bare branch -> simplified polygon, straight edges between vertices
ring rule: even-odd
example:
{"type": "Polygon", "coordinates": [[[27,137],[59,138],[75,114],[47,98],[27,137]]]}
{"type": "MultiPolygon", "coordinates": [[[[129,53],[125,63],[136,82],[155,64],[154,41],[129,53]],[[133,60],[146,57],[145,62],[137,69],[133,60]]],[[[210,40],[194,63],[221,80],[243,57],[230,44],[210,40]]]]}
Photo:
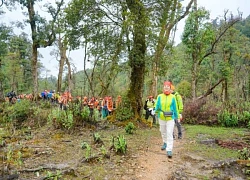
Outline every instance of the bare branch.
{"type": "Polygon", "coordinates": [[[210,88],[209,88],[205,94],[197,98],[198,99],[202,99],[206,97],[212,93],[214,88],[218,86],[218,85],[226,79],[223,78],[221,79],[215,84],[210,88]]]}
{"type": "Polygon", "coordinates": [[[207,57],[210,56],[210,55],[215,53],[215,47],[216,45],[220,40],[225,33],[236,23],[242,19],[239,17],[238,17],[230,20],[229,20],[227,25],[220,33],[216,38],[214,42],[213,42],[209,51],[210,52],[208,52],[202,57],[198,63],[200,65],[203,60],[207,57]]]}
{"type": "Polygon", "coordinates": [[[173,24],[176,24],[177,23],[184,18],[189,14],[189,10],[190,10],[194,1],[195,0],[190,0],[189,4],[188,4],[184,13],[175,20],[173,24]]]}

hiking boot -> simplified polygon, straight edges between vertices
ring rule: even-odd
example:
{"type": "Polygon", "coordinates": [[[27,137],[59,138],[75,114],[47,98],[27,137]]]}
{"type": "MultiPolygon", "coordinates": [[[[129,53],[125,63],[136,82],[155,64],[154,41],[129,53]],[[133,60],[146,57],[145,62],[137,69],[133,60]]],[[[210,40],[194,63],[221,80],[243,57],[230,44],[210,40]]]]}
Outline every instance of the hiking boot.
{"type": "Polygon", "coordinates": [[[167,151],[167,156],[168,158],[172,158],[172,151],[167,151]]]}
{"type": "Polygon", "coordinates": [[[167,145],[168,144],[164,143],[161,148],[161,150],[165,150],[167,146],[167,145]]]}

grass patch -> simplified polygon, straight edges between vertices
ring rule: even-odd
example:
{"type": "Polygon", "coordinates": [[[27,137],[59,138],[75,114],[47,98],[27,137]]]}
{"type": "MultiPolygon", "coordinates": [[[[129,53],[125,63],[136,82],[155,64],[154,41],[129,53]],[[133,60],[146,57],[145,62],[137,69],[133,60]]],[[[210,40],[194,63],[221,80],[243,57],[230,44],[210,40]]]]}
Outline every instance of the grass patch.
{"type": "Polygon", "coordinates": [[[215,144],[212,146],[210,146],[198,143],[193,144],[193,143],[191,144],[187,144],[186,147],[188,151],[194,152],[199,156],[206,157],[212,160],[220,160],[233,159],[237,159],[238,155],[238,151],[236,150],[232,150],[224,148],[221,147],[215,144]]]}
{"type": "Polygon", "coordinates": [[[237,150],[233,150],[221,147],[214,143],[206,144],[201,144],[200,141],[203,140],[212,139],[229,140],[233,140],[240,137],[243,137],[246,132],[246,130],[244,129],[234,128],[216,127],[212,127],[200,125],[184,125],[185,129],[186,137],[193,143],[188,143],[187,142],[186,147],[188,151],[194,152],[198,155],[204,157],[206,157],[212,160],[220,160],[233,159],[237,159],[238,157],[238,152],[237,150]]]}
{"type": "Polygon", "coordinates": [[[223,140],[234,139],[239,137],[243,137],[246,133],[247,129],[239,128],[233,128],[217,127],[213,127],[201,125],[184,125],[184,126],[186,130],[186,135],[188,138],[195,139],[198,137],[202,137],[200,135],[202,134],[204,138],[204,139],[209,138],[214,138],[223,140]]]}

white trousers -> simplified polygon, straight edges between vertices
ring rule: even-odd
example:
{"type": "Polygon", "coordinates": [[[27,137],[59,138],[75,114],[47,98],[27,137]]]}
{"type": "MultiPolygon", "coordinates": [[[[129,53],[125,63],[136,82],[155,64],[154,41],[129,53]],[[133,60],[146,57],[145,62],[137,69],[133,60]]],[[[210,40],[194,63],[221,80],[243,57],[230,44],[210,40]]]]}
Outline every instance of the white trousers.
{"type": "Polygon", "coordinates": [[[166,151],[172,151],[173,147],[173,141],[174,143],[173,134],[175,122],[174,120],[162,121],[164,120],[159,119],[160,130],[163,142],[164,143],[168,144],[167,145],[166,151]]]}

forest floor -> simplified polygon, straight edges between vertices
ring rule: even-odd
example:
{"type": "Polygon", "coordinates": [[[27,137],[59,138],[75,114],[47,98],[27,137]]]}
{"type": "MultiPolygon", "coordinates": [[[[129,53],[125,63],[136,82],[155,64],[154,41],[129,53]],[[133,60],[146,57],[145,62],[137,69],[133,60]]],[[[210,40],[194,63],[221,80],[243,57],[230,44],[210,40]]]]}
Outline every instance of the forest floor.
{"type": "MultiPolygon", "coordinates": [[[[212,179],[217,180],[222,179],[235,180],[248,179],[242,172],[242,167],[237,163],[235,159],[226,159],[222,161],[216,161],[211,159],[207,156],[201,157],[187,147],[198,142],[189,138],[185,137],[185,125],[183,128],[183,139],[178,139],[174,140],[173,158],[169,160],[166,155],[166,151],[161,151],[162,142],[158,126],[150,128],[143,127],[137,129],[133,135],[126,134],[124,128],[119,128],[110,124],[103,124],[98,127],[82,127],[67,133],[59,129],[55,129],[48,125],[35,129],[31,128],[13,131],[9,136],[4,137],[5,141],[0,148],[0,179],[18,179],[23,180],[46,179],[66,179],[113,180],[201,180],[212,179]],[[127,141],[127,153],[124,155],[117,155],[111,148],[111,137],[116,137],[122,134],[127,141]],[[93,144],[93,134],[98,132],[102,140],[100,144],[93,144]],[[89,143],[90,149],[82,149],[82,142],[89,143]]],[[[227,145],[232,146],[232,144],[227,145]]]]}

